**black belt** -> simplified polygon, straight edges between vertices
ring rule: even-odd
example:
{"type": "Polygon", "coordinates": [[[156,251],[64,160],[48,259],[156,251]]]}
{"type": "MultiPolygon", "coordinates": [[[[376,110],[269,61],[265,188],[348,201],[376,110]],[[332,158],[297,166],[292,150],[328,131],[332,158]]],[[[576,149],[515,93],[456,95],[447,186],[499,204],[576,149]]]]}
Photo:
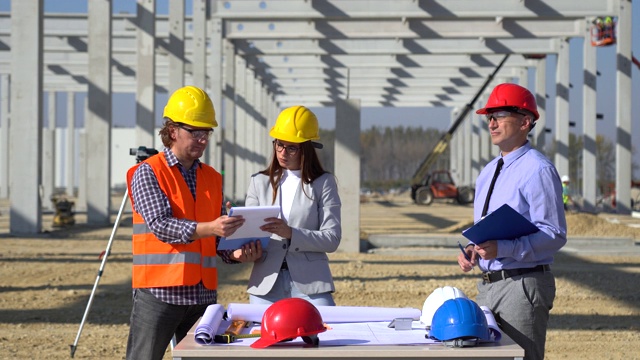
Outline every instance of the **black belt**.
{"type": "Polygon", "coordinates": [[[487,272],[483,273],[482,277],[485,283],[491,283],[499,281],[516,276],[537,272],[546,272],[550,271],[550,265],[539,265],[532,268],[511,269],[499,270],[501,271],[487,272]]]}
{"type": "Polygon", "coordinates": [[[288,270],[288,265],[286,261],[287,260],[283,261],[281,265],[280,270],[288,270]]]}

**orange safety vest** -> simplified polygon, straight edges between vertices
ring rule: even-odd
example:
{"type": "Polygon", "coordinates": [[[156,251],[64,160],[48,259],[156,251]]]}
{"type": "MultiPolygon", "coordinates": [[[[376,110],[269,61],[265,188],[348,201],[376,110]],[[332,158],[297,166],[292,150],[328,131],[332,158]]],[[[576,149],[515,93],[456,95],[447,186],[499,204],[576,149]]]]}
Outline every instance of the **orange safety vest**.
{"type": "MultiPolygon", "coordinates": [[[[213,290],[217,289],[216,246],[216,236],[201,238],[188,244],[168,244],[158,239],[149,228],[141,215],[135,211],[131,189],[133,175],[139,163],[127,171],[127,185],[133,211],[133,265],[132,284],[133,288],[143,288],[194,285],[202,281],[205,287],[213,290]]],[[[196,198],[195,202],[186,182],[176,165],[169,168],[164,153],[160,153],[145,160],[151,167],[156,176],[159,185],[169,200],[174,217],[199,222],[213,221],[220,216],[222,203],[222,177],[214,168],[202,163],[196,172],[196,198]]]]}

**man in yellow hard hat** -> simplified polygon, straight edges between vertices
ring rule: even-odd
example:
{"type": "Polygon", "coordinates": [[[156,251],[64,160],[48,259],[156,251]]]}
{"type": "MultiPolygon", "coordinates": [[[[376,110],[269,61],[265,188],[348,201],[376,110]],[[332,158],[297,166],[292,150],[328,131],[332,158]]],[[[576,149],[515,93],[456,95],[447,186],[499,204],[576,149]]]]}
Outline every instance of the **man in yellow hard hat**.
{"type": "Polygon", "coordinates": [[[128,171],[127,181],[133,212],[133,303],[127,347],[126,359],[161,359],[174,334],[178,342],[185,337],[188,331],[203,314],[208,306],[217,302],[217,281],[216,254],[228,263],[254,261],[263,255],[259,244],[251,243],[236,251],[216,251],[219,239],[233,234],[245,221],[240,217],[230,217],[223,215],[222,177],[214,168],[199,161],[217,124],[213,104],[204,90],[193,86],[185,86],[172,93],[164,109],[164,124],[159,134],[165,147],[162,153],[150,157],[128,171]]]}

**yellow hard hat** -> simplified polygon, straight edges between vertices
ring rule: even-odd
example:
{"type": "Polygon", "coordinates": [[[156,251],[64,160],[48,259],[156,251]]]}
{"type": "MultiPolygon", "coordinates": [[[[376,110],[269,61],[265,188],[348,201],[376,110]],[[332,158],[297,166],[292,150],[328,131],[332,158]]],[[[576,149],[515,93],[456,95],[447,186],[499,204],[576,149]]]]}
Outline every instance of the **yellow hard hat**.
{"type": "Polygon", "coordinates": [[[281,111],[277,119],[275,124],[271,129],[269,135],[274,138],[294,143],[301,143],[307,141],[319,139],[318,128],[318,120],[314,113],[306,107],[298,105],[287,108],[281,111]]]}
{"type": "Polygon", "coordinates": [[[207,94],[203,89],[193,86],[185,86],[175,91],[170,97],[164,109],[163,117],[169,118],[175,122],[183,123],[194,127],[203,128],[212,128],[218,126],[215,116],[215,111],[211,100],[207,94]]]}

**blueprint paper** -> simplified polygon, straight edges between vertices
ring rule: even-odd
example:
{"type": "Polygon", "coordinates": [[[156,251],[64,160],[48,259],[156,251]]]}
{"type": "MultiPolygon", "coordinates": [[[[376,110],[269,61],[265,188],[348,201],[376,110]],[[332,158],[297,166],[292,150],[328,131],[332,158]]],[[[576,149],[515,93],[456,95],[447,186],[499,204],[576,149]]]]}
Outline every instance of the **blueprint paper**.
{"type": "Polygon", "coordinates": [[[223,318],[224,310],[223,306],[219,304],[213,304],[208,306],[199,323],[195,330],[195,341],[200,344],[212,344],[217,331],[223,318]]]}
{"type": "Polygon", "coordinates": [[[471,227],[463,231],[461,234],[475,244],[480,244],[486,241],[493,240],[511,240],[540,231],[536,226],[507,204],[504,204],[495,211],[486,216],[477,222],[471,227]]]}
{"type": "Polygon", "coordinates": [[[495,342],[499,342],[501,338],[501,331],[498,326],[494,316],[492,312],[488,307],[484,306],[480,306],[480,307],[485,315],[490,332],[491,338],[490,340],[495,342]]]}
{"type": "MultiPolygon", "coordinates": [[[[328,330],[318,334],[320,347],[330,346],[363,345],[404,345],[437,344],[441,342],[425,338],[426,330],[417,320],[412,323],[412,330],[397,331],[392,328],[387,328],[390,322],[369,322],[328,324],[328,330]]],[[[228,344],[212,344],[215,346],[249,346],[258,339],[256,338],[241,338],[235,342],[228,344]]],[[[298,336],[295,340],[275,344],[269,347],[301,347],[305,345],[304,341],[298,336]]],[[[255,326],[250,329],[244,329],[242,333],[252,333],[261,331],[260,326],[255,326]]]]}
{"type": "MultiPolygon", "coordinates": [[[[396,318],[411,318],[418,321],[422,312],[418,309],[412,308],[393,308],[371,307],[335,306],[316,306],[320,313],[322,318],[325,323],[345,323],[368,322],[379,322],[384,321],[389,322],[396,318]]],[[[228,305],[227,312],[229,319],[234,320],[241,320],[257,322],[261,322],[264,313],[270,305],[244,304],[232,303],[228,305]]]]}

